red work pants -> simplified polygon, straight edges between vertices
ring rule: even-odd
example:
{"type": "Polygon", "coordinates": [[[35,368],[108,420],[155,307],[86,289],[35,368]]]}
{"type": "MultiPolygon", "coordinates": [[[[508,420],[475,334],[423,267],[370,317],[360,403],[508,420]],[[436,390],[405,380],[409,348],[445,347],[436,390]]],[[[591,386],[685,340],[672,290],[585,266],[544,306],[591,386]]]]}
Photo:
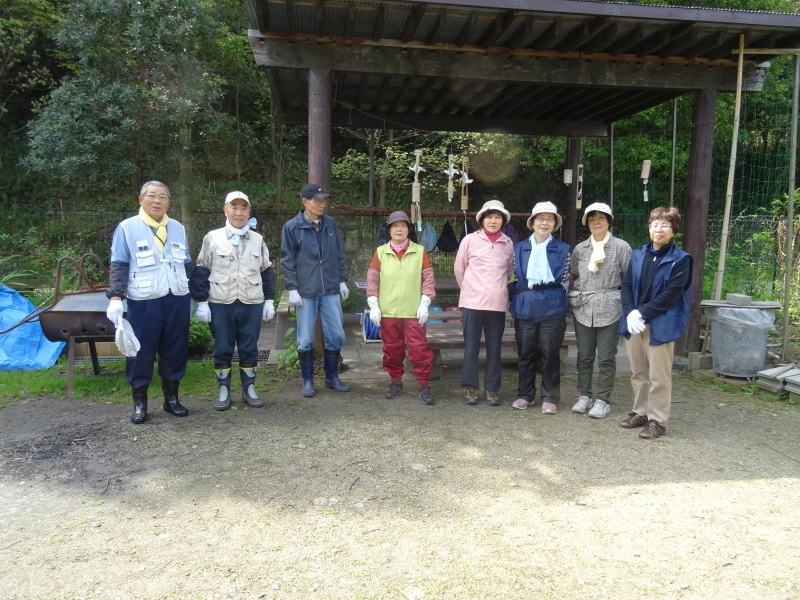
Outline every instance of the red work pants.
{"type": "Polygon", "coordinates": [[[425,325],[420,326],[416,318],[392,318],[382,317],[380,324],[383,347],[383,368],[390,376],[392,381],[400,382],[404,373],[404,361],[407,349],[409,361],[413,364],[413,371],[420,387],[429,386],[433,359],[433,353],[427,342],[425,325]]]}

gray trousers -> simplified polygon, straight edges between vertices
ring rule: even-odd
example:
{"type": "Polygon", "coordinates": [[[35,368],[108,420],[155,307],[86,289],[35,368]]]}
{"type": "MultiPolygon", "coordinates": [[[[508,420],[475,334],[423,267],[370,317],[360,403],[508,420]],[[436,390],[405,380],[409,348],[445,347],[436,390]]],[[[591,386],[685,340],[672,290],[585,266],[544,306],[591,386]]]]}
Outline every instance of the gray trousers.
{"type": "Polygon", "coordinates": [[[618,322],[602,327],[593,327],[582,325],[575,318],[574,323],[576,337],[577,355],[577,372],[578,376],[577,385],[579,395],[602,400],[609,402],[613,390],[616,372],[616,357],[619,343],[618,322]],[[597,392],[593,393],[592,382],[595,357],[598,363],[597,392]]]}

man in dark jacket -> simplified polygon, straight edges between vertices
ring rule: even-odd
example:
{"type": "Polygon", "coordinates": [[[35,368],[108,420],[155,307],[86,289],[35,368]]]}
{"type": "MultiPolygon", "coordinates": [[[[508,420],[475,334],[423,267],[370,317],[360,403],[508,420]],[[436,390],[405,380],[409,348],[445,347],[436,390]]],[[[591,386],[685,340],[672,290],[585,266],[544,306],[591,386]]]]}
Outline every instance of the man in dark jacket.
{"type": "Polygon", "coordinates": [[[296,325],[298,352],[303,383],[302,394],[307,397],[314,396],[313,375],[314,366],[312,349],[315,325],[318,315],[321,319],[325,345],[324,362],[326,387],[342,392],[349,391],[349,387],[341,382],[338,375],[341,347],[345,340],[341,302],[347,299],[349,292],[346,283],[348,276],[343,238],[334,219],[324,213],[325,203],[330,196],[318,184],[310,184],[301,189],[300,196],[305,209],[285,224],[282,231],[281,258],[280,264],[285,286],[289,293],[289,304],[296,307],[296,325]]]}

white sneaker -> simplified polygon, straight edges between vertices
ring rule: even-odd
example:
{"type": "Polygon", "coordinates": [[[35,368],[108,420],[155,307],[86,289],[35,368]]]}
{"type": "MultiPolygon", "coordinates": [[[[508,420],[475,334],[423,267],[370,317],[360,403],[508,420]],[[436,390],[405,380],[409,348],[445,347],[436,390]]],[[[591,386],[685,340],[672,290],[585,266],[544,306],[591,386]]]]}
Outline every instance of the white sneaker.
{"type": "Polygon", "coordinates": [[[572,412],[583,414],[587,412],[592,406],[593,402],[589,397],[585,396],[580,396],[572,408],[572,412]]]}
{"type": "Polygon", "coordinates": [[[610,404],[602,400],[597,399],[588,414],[588,416],[593,418],[600,419],[604,418],[611,412],[611,408],[610,404]]]}

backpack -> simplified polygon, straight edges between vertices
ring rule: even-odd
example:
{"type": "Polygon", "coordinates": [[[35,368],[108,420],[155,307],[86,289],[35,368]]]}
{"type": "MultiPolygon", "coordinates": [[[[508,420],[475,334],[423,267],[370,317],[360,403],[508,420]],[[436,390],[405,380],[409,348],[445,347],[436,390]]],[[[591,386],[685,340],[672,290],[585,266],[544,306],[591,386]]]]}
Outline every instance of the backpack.
{"type": "Polygon", "coordinates": [[[425,223],[420,234],[418,243],[423,246],[423,247],[427,253],[431,253],[437,248],[438,236],[433,226],[429,223],[425,223]]]}
{"type": "Polygon", "coordinates": [[[458,250],[459,242],[456,237],[455,232],[448,218],[445,222],[437,243],[437,248],[444,253],[454,252],[458,250]]]}

